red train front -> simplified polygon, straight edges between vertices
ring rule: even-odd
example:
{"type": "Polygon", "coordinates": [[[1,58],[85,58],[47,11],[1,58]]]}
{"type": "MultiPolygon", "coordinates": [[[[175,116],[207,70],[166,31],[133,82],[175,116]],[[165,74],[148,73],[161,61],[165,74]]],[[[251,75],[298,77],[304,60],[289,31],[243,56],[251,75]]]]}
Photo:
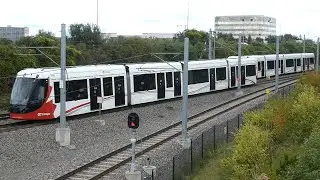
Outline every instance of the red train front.
{"type": "Polygon", "coordinates": [[[17,120],[46,120],[54,118],[53,111],[54,106],[50,97],[50,94],[53,88],[49,84],[49,80],[44,78],[39,77],[39,75],[29,74],[24,73],[24,75],[18,75],[23,72],[19,72],[14,84],[11,95],[9,112],[10,110],[10,118],[17,120]]]}

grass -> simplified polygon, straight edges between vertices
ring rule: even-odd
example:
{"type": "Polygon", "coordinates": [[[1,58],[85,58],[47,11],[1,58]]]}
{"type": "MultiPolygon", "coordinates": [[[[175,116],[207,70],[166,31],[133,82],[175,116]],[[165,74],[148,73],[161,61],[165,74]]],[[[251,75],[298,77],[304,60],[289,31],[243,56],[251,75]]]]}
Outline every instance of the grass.
{"type": "Polygon", "coordinates": [[[230,154],[230,144],[226,144],[215,151],[217,152],[210,151],[204,159],[197,168],[196,172],[193,175],[191,179],[194,180],[216,180],[225,179],[225,174],[224,176],[226,170],[222,167],[221,166],[221,159],[230,154]]]}

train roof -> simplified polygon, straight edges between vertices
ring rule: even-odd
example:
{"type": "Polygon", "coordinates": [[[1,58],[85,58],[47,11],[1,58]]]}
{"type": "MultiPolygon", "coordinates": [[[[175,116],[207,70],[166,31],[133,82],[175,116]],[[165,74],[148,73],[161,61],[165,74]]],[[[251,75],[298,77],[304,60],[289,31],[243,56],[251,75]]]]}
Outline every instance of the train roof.
{"type": "Polygon", "coordinates": [[[168,62],[158,63],[154,63],[150,62],[152,63],[147,63],[131,64],[127,64],[128,68],[129,66],[129,71],[133,73],[146,73],[151,72],[149,73],[156,72],[175,71],[180,71],[182,70],[181,63],[179,62],[168,62]]]}
{"type": "MultiPolygon", "coordinates": [[[[248,57],[246,58],[241,58],[241,65],[247,65],[251,64],[255,65],[257,63],[257,59],[256,58],[248,57]]],[[[228,58],[229,65],[238,65],[238,58],[228,58]]]]}
{"type": "MultiPolygon", "coordinates": [[[[283,59],[283,57],[297,58],[302,56],[303,57],[314,57],[314,54],[312,53],[292,53],[290,54],[279,54],[279,59],[283,59]]],[[[266,58],[268,60],[274,60],[275,57],[276,59],[276,54],[268,54],[264,55],[253,55],[245,56],[241,56],[241,58],[246,57],[256,58],[256,59],[260,61],[265,59],[266,58]]],[[[238,56],[231,56],[228,58],[238,58],[238,56]]]]}
{"type": "MultiPolygon", "coordinates": [[[[86,77],[109,76],[124,74],[125,74],[125,66],[123,65],[87,65],[85,66],[75,66],[67,67],[66,70],[66,78],[69,79],[74,79],[86,77]]],[[[50,77],[52,79],[60,79],[60,73],[61,71],[59,67],[49,67],[45,68],[29,68],[22,70],[18,72],[17,77],[18,77],[36,78],[37,76],[41,79],[45,79],[50,77]]]]}

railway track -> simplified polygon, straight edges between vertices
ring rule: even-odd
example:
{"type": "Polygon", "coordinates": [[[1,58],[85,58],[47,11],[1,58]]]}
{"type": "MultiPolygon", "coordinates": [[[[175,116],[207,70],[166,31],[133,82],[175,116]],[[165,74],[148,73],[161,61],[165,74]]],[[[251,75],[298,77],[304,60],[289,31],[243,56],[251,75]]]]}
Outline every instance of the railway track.
{"type": "Polygon", "coordinates": [[[20,121],[16,122],[12,122],[5,124],[0,125],[0,133],[12,131],[22,129],[29,128],[37,126],[51,124],[56,122],[54,121],[20,121]]]}
{"type": "MultiPolygon", "coordinates": [[[[283,80],[297,78],[302,74],[298,73],[294,73],[296,74],[292,74],[283,76],[279,76],[279,80],[283,80]]],[[[269,83],[273,81],[275,81],[275,77],[272,77],[269,79],[262,78],[264,79],[258,79],[257,84],[265,84],[269,83]]]]}
{"type": "Polygon", "coordinates": [[[8,113],[6,114],[0,114],[0,120],[4,120],[9,119],[9,114],[8,113]]]}
{"type": "MultiPolygon", "coordinates": [[[[131,143],[117,150],[110,153],[78,168],[62,176],[57,178],[57,180],[69,179],[72,180],[95,180],[100,178],[122,166],[131,161],[131,143]]],[[[249,102],[255,99],[260,97],[265,96],[265,90],[274,88],[272,86],[268,86],[268,87],[249,93],[237,98],[228,101],[220,104],[197,114],[192,116],[188,118],[188,130],[192,129],[210,120],[215,117],[224,113],[234,108],[249,102]]],[[[137,141],[136,147],[136,157],[138,157],[153,149],[170,140],[180,135],[181,133],[181,122],[178,122],[170,126],[145,137],[137,141]]],[[[295,84],[296,80],[288,80],[279,84],[279,88],[295,84]]]]}

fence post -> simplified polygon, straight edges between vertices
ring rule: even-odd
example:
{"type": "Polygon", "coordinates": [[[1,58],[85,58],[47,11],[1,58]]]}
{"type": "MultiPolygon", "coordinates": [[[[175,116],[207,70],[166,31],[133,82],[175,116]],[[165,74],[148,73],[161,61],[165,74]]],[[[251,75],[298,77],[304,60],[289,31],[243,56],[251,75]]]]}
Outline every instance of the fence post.
{"type": "Polygon", "coordinates": [[[201,145],[202,149],[201,154],[202,159],[203,159],[204,153],[204,147],[203,144],[204,146],[203,140],[204,142],[203,138],[204,136],[202,131],[201,138],[201,145]]]}
{"type": "Polygon", "coordinates": [[[191,154],[190,152],[191,156],[191,172],[193,172],[193,149],[192,151],[193,147],[192,149],[193,145],[193,141],[191,138],[191,144],[190,148],[191,154]]]}
{"type": "Polygon", "coordinates": [[[175,157],[173,157],[172,160],[173,160],[172,167],[172,180],[176,179],[175,178],[175,157]]]}
{"type": "Polygon", "coordinates": [[[228,138],[229,130],[229,120],[227,120],[226,133],[226,143],[228,143],[228,139],[230,138],[228,138]]]}
{"type": "Polygon", "coordinates": [[[238,116],[237,120],[238,122],[238,131],[240,128],[240,115],[238,113],[237,117],[238,116]]]}
{"type": "Polygon", "coordinates": [[[216,138],[215,133],[216,135],[215,131],[216,133],[216,125],[214,125],[213,128],[213,146],[215,151],[216,147],[216,138]]]}

